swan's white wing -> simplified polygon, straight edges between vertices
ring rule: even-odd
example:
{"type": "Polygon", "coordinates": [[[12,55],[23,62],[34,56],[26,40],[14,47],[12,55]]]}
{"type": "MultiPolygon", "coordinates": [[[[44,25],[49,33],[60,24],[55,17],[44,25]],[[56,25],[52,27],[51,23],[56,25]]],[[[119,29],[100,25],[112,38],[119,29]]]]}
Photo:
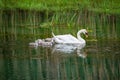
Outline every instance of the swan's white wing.
{"type": "Polygon", "coordinates": [[[65,34],[67,35],[58,35],[53,38],[55,38],[55,42],[58,43],[80,43],[78,39],[73,36],[69,34],[65,34]]]}
{"type": "Polygon", "coordinates": [[[77,38],[71,35],[69,35],[67,36],[70,41],[74,42],[79,41],[77,38]]]}
{"type": "Polygon", "coordinates": [[[58,36],[54,36],[54,41],[57,43],[64,43],[69,40],[67,36],[68,35],[56,35],[58,36]]]}
{"type": "Polygon", "coordinates": [[[62,43],[65,42],[61,39],[55,36],[53,39],[56,43],[62,43]]]}

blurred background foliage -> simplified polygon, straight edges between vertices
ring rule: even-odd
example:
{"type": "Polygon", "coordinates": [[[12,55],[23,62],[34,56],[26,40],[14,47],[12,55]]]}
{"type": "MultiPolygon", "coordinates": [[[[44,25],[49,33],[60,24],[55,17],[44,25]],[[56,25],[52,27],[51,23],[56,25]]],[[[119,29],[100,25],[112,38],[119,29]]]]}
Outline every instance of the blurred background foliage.
{"type": "Polygon", "coordinates": [[[117,14],[120,13],[120,0],[68,0],[70,1],[66,0],[46,0],[48,1],[44,0],[0,0],[0,9],[4,10],[5,9],[10,9],[14,10],[16,9],[31,10],[36,10],[40,11],[47,10],[51,10],[55,11],[62,10],[81,10],[85,9],[90,11],[101,12],[112,13],[116,14],[115,13],[117,14]]]}

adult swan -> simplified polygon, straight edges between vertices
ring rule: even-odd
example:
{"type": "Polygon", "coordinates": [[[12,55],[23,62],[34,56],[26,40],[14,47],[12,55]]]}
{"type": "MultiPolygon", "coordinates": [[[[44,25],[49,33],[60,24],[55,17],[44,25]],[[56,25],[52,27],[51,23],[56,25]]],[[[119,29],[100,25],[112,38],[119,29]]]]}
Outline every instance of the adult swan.
{"type": "Polygon", "coordinates": [[[77,38],[73,36],[70,34],[60,35],[56,35],[52,32],[53,37],[53,41],[56,43],[63,44],[85,44],[87,42],[82,38],[81,37],[81,33],[85,34],[86,36],[87,37],[88,37],[88,33],[86,29],[82,29],[78,31],[77,34],[77,38]]]}

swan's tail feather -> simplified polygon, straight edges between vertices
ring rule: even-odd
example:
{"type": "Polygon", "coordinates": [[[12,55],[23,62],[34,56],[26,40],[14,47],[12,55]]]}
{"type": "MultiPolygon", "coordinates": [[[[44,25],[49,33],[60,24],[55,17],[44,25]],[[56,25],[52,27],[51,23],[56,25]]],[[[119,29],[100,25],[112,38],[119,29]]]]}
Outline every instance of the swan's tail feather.
{"type": "Polygon", "coordinates": [[[56,38],[54,33],[53,32],[52,30],[53,42],[57,43],[56,42],[56,38]]]}
{"type": "Polygon", "coordinates": [[[52,36],[55,37],[55,35],[52,31],[52,36]]]}

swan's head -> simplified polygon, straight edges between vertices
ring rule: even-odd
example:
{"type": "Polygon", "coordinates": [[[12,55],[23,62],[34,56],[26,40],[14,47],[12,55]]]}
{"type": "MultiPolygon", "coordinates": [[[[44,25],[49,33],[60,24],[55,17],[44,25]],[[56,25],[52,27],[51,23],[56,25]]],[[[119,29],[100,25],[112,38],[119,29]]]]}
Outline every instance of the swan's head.
{"type": "Polygon", "coordinates": [[[86,29],[81,29],[80,32],[84,34],[85,34],[86,37],[88,37],[88,33],[86,29]]]}

